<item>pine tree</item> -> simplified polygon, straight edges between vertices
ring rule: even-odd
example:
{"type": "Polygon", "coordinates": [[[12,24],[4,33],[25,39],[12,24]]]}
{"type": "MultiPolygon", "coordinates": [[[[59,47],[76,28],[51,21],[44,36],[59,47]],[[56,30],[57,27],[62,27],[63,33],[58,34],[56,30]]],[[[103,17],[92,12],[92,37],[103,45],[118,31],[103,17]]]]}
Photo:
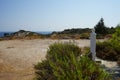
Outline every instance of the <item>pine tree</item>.
{"type": "Polygon", "coordinates": [[[98,34],[100,34],[104,35],[108,33],[107,28],[104,24],[104,20],[105,19],[101,18],[97,25],[93,28],[95,28],[95,32],[98,34]]]}

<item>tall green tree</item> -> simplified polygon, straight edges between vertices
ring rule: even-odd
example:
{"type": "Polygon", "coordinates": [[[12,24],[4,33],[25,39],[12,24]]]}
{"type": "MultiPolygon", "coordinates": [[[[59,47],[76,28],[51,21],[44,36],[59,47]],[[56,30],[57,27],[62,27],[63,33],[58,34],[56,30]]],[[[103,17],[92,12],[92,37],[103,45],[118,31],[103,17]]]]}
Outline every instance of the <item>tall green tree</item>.
{"type": "Polygon", "coordinates": [[[104,35],[108,33],[107,28],[104,24],[104,19],[102,17],[100,20],[94,28],[95,28],[95,32],[98,34],[100,34],[104,35]]]}

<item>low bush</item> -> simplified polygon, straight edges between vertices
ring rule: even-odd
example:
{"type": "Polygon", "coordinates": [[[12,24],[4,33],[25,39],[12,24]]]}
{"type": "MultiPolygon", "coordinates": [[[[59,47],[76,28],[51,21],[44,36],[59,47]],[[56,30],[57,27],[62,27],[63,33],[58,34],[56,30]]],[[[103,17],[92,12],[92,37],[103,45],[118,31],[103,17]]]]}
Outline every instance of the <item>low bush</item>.
{"type": "Polygon", "coordinates": [[[53,69],[53,73],[56,78],[56,80],[110,80],[109,76],[108,78],[109,74],[105,72],[105,71],[92,61],[86,56],[82,56],[80,59],[76,59],[74,55],[74,53],[71,53],[69,58],[66,58],[62,61],[58,59],[56,63],[55,63],[51,61],[50,64],[50,65],[53,69]]]}
{"type": "Polygon", "coordinates": [[[104,42],[98,42],[96,46],[96,51],[97,57],[107,60],[113,61],[117,61],[119,59],[120,53],[120,27],[118,28],[116,28],[116,32],[113,34],[111,39],[104,42]]]}
{"type": "Polygon", "coordinates": [[[118,58],[118,54],[116,50],[111,46],[109,42],[98,42],[96,46],[96,56],[100,58],[105,60],[116,61],[118,58]]]}
{"type": "Polygon", "coordinates": [[[82,33],[80,36],[81,39],[89,39],[90,36],[89,33],[82,33]]]}
{"type": "Polygon", "coordinates": [[[120,66],[120,55],[117,61],[118,66],[120,66]]]}
{"type": "Polygon", "coordinates": [[[103,70],[103,69],[99,67],[99,65],[94,62],[87,57],[86,55],[82,56],[81,57],[82,52],[81,54],[81,49],[77,46],[71,43],[54,43],[56,44],[52,44],[49,48],[47,52],[46,60],[42,61],[43,62],[36,64],[38,65],[35,65],[36,72],[36,76],[35,80],[110,80],[109,78],[109,74],[103,70]]]}
{"type": "Polygon", "coordinates": [[[104,39],[104,36],[106,35],[98,34],[97,34],[96,38],[99,39],[104,39]]]}
{"type": "Polygon", "coordinates": [[[50,65],[48,60],[44,60],[44,61],[38,63],[33,67],[36,69],[35,73],[36,75],[35,80],[56,80],[56,78],[53,74],[53,70],[51,66],[50,65]]]}
{"type": "Polygon", "coordinates": [[[0,38],[0,41],[4,40],[2,39],[4,38],[0,38]]]}
{"type": "Polygon", "coordinates": [[[77,46],[74,44],[70,42],[66,43],[54,43],[54,44],[49,46],[49,48],[47,52],[46,58],[49,60],[57,61],[55,60],[60,59],[62,60],[64,57],[69,57],[71,52],[74,52],[74,54],[76,58],[82,54],[81,49],[77,46]]]}

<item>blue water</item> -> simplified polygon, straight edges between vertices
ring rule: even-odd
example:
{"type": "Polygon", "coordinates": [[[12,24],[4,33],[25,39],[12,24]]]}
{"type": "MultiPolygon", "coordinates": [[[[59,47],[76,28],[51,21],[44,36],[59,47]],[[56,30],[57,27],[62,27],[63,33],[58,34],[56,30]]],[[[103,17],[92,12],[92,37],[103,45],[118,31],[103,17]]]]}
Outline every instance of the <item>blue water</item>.
{"type": "MultiPolygon", "coordinates": [[[[39,31],[35,32],[37,33],[45,35],[50,34],[53,32],[51,31],[39,31]]],[[[15,32],[0,32],[0,37],[4,37],[4,34],[7,33],[11,34],[15,32]]]]}
{"type": "Polygon", "coordinates": [[[1,32],[0,33],[0,37],[4,37],[4,35],[5,33],[9,33],[10,34],[14,32],[1,32]]]}
{"type": "Polygon", "coordinates": [[[47,34],[51,34],[53,32],[51,31],[39,31],[41,32],[37,32],[37,33],[45,35],[47,34]]]}

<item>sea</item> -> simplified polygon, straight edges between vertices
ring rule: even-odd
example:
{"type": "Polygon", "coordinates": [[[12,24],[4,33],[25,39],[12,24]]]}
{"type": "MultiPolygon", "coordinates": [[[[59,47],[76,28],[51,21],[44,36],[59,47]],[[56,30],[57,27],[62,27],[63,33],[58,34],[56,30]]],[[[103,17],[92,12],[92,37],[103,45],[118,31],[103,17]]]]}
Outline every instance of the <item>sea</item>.
{"type": "MultiPolygon", "coordinates": [[[[38,31],[36,33],[43,34],[43,35],[51,34],[52,33],[52,31],[38,31]]],[[[4,35],[5,33],[11,34],[15,32],[0,32],[0,37],[4,37],[4,35]]],[[[35,31],[34,31],[35,32],[35,31]]]]}

